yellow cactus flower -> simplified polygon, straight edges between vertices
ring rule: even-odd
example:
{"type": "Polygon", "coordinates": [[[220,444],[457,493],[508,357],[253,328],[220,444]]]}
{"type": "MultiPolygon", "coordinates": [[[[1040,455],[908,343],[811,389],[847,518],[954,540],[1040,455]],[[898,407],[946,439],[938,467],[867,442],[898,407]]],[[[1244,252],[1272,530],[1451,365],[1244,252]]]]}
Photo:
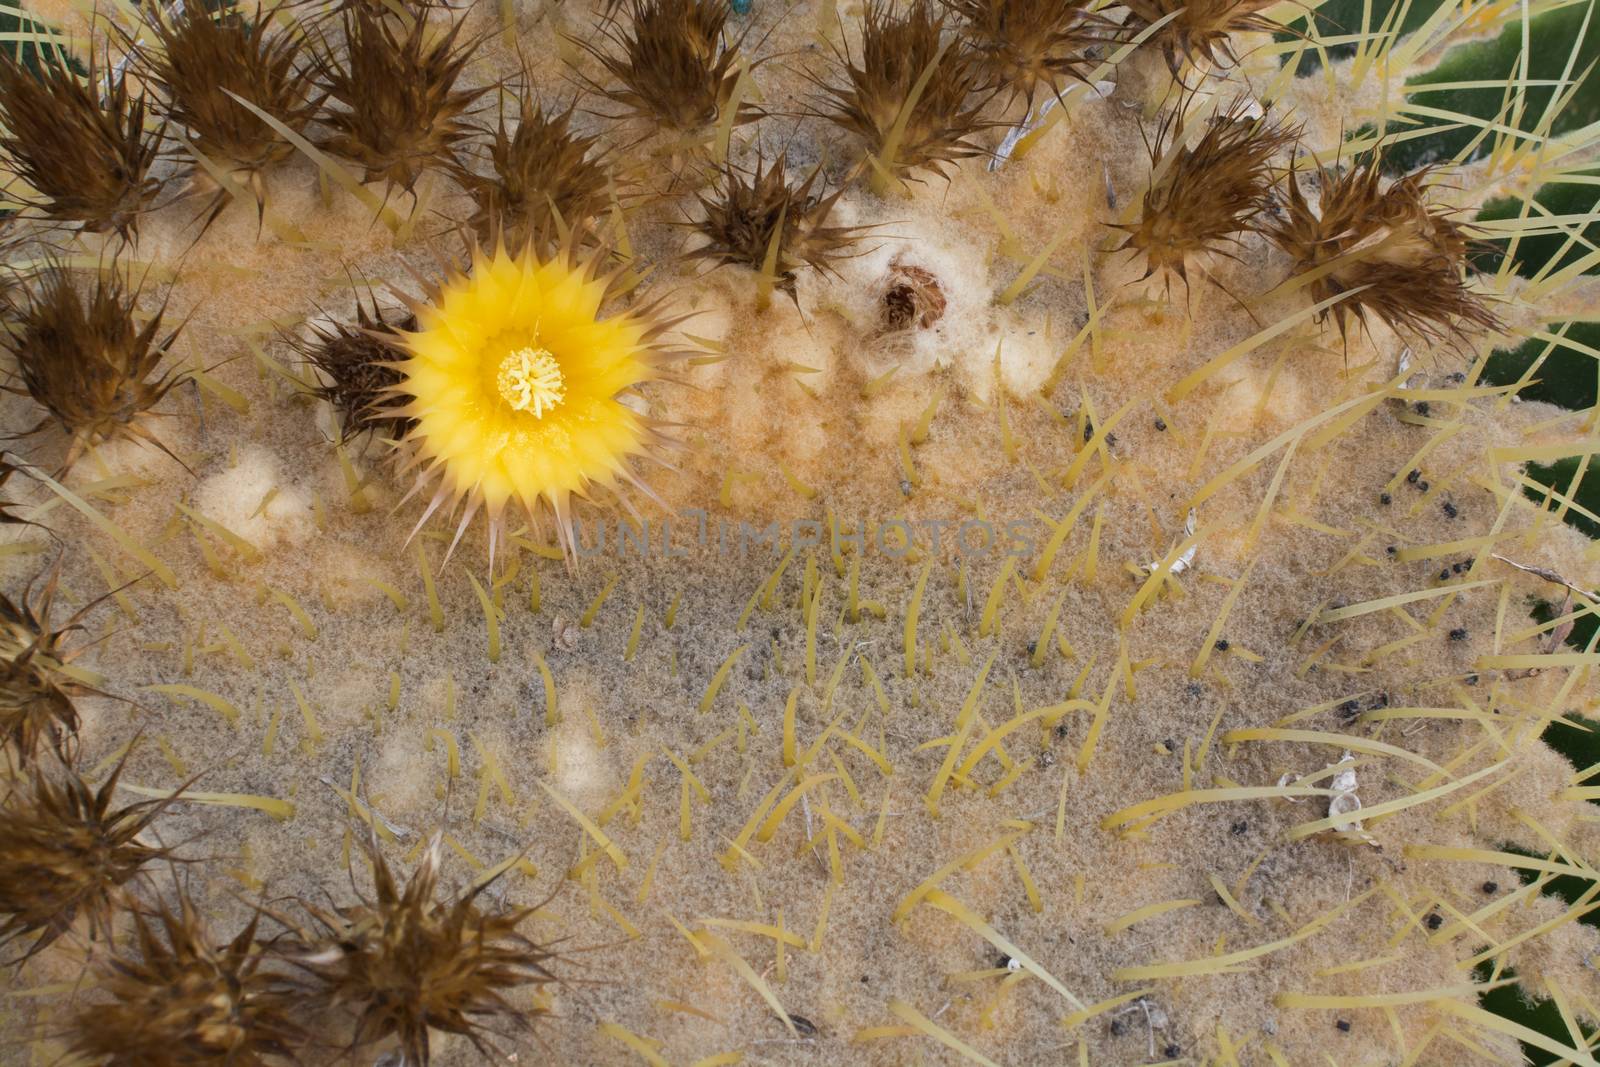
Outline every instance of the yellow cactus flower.
{"type": "Polygon", "coordinates": [[[667,326],[647,309],[600,316],[614,276],[597,275],[595,258],[579,262],[569,247],[546,259],[528,246],[513,255],[501,245],[492,253],[475,249],[469,273],[453,272],[414,307],[417,330],[401,334],[407,355],[397,366],[404,379],[394,390],[408,401],[401,414],[416,421],[406,438],[410,465],[421,469],[408,497],[430,486],[434,491],[417,528],[442,507],[466,505],[451,550],[480,508],[488,512],[490,553],[503,537],[506,504],[518,503],[536,523],[548,507],[563,547],[571,547],[571,499],[624,481],[638,486],[628,459],[646,453],[660,438],[647,417],[623,400],[643,383],[655,379],[667,350],[658,339],[667,326]]]}

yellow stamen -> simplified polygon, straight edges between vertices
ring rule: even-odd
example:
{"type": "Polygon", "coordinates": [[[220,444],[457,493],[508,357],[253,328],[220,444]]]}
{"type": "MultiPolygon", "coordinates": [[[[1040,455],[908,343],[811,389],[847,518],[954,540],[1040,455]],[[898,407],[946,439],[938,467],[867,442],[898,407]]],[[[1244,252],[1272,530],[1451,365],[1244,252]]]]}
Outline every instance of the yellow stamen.
{"type": "Polygon", "coordinates": [[[564,378],[559,364],[551,352],[543,348],[523,347],[512,352],[502,360],[497,372],[497,385],[500,395],[514,410],[531,412],[535,418],[541,418],[548,411],[558,406],[564,399],[565,391],[564,378]]]}

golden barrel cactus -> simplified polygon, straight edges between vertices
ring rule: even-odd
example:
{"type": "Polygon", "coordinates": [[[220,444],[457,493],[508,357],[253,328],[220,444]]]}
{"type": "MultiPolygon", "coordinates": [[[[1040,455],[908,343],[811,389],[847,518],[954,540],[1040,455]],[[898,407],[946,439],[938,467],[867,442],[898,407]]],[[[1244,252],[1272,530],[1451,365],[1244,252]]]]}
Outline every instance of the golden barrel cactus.
{"type": "MultiPolygon", "coordinates": [[[[173,852],[54,924],[22,893],[0,929],[48,937],[8,981],[6,1063],[68,1054],[119,1063],[93,1005],[141,1003],[122,976],[148,976],[167,1048],[236,1047],[257,1060],[465,1063],[510,1054],[558,1064],[1422,1064],[1598,1062],[1597,708],[1600,475],[1594,474],[1600,256],[1592,3],[1040,4],[1028,1],[514,3],[297,5],[217,17],[231,37],[305,58],[321,89],[187,110],[157,85],[169,128],[145,122],[134,167],[35,178],[67,133],[11,123],[1,141],[15,215],[5,225],[9,433],[66,428],[18,447],[0,529],[20,691],[48,712],[6,758],[12,838],[42,848],[55,781],[111,790],[100,806],[139,813],[119,847],[173,852]],[[173,174],[229,129],[272,136],[202,223],[173,174]],[[47,355],[123,362],[127,388],[77,386],[47,355]],[[55,613],[77,627],[64,649],[25,585],[58,552],[55,613]],[[236,986],[181,1040],[171,1012],[221,981],[236,986]]],[[[67,100],[72,48],[160,70],[147,20],[27,0],[12,72],[67,100]]]]}

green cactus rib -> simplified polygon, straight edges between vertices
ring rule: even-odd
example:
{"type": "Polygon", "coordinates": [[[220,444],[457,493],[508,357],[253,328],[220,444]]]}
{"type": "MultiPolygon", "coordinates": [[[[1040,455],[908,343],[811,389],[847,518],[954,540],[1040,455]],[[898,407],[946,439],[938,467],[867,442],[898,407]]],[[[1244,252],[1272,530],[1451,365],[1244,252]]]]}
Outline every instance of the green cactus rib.
{"type": "MultiPolygon", "coordinates": [[[[1453,121],[1442,113],[1485,121],[1499,121],[1532,132],[1544,119],[1557,85],[1531,84],[1523,90],[1519,116],[1504,115],[1508,97],[1501,85],[1417,91],[1427,86],[1477,82],[1506,83],[1519,76],[1531,83],[1554,82],[1581,77],[1600,56],[1600,18],[1592,14],[1590,2],[1569,5],[1534,17],[1525,26],[1513,20],[1495,38],[1452,47],[1434,68],[1407,80],[1408,99],[1437,113],[1413,116],[1424,126],[1447,126],[1453,121]]],[[[1386,154],[1386,170],[1402,175],[1426,164],[1451,160],[1464,151],[1480,132],[1479,126],[1466,125],[1396,143],[1386,154]]],[[[1558,136],[1600,120],[1600,82],[1590,76],[1551,120],[1547,136],[1558,136]]],[[[1473,151],[1474,158],[1487,150],[1487,138],[1473,151]]]]}
{"type": "Polygon", "coordinates": [[[41,47],[46,47],[53,62],[65,58],[69,68],[80,75],[86,73],[82,63],[75,57],[68,55],[57,34],[27,15],[15,1],[0,3],[0,46],[11,52],[26,66],[37,72],[39,68],[41,47]],[[36,39],[23,39],[32,34],[36,39]]]}
{"type": "MultiPolygon", "coordinates": [[[[1585,226],[1563,225],[1559,231],[1522,236],[1514,252],[1516,272],[1524,277],[1533,277],[1543,270],[1559,270],[1579,260],[1600,242],[1600,169],[1591,168],[1571,175],[1578,180],[1550,182],[1539,189],[1527,209],[1529,218],[1541,216],[1569,219],[1591,217],[1585,226]]],[[[1490,200],[1476,217],[1481,221],[1511,219],[1524,215],[1524,200],[1504,196],[1490,200]]],[[[1495,249],[1476,257],[1475,268],[1492,273],[1500,268],[1506,245],[1497,241],[1495,249]]],[[[1590,266],[1586,273],[1600,273],[1600,265],[1590,266]]]]}
{"type": "Polygon", "coordinates": [[[1540,401],[1577,411],[1586,410],[1597,403],[1597,358],[1584,350],[1600,351],[1600,322],[1568,322],[1548,327],[1549,337],[1530,338],[1514,348],[1496,350],[1487,362],[1481,379],[1488,385],[1512,385],[1529,379],[1517,392],[1522,399],[1540,401]]]}
{"type": "MultiPolygon", "coordinates": [[[[1576,510],[1580,507],[1593,515],[1600,515],[1600,475],[1596,475],[1591,469],[1579,470],[1583,457],[1573,456],[1547,464],[1529,464],[1527,471],[1529,478],[1563,496],[1570,494],[1574,506],[1567,510],[1564,517],[1566,521],[1592,538],[1600,538],[1600,523],[1576,510]]],[[[1530,487],[1524,491],[1531,499],[1544,501],[1550,498],[1530,487]]]]}
{"type": "MultiPolygon", "coordinates": [[[[1387,29],[1398,39],[1421,29],[1441,5],[1442,0],[1423,0],[1406,3],[1402,0],[1327,0],[1308,13],[1312,28],[1305,31],[1313,40],[1326,40],[1387,29]],[[1399,23],[1397,31],[1390,24],[1397,16],[1399,23]],[[1395,8],[1402,8],[1396,17],[1395,8]]],[[[1346,59],[1355,54],[1358,46],[1353,42],[1326,44],[1322,50],[1308,49],[1301,53],[1296,70],[1297,76],[1306,77],[1322,70],[1324,54],[1330,62],[1346,59]]],[[[1280,34],[1277,39],[1285,41],[1294,39],[1292,34],[1280,34]]]]}

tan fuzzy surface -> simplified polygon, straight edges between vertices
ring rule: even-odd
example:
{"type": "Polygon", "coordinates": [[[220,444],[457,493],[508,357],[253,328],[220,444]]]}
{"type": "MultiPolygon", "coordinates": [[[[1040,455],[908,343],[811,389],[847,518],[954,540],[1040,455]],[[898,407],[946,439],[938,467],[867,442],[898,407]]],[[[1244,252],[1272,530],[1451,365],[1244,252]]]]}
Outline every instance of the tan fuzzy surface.
{"type": "MultiPolygon", "coordinates": [[[[1519,491],[1524,459],[1594,450],[1595,415],[1516,401],[1477,381],[1488,353],[1592,303],[1593,287],[1478,278],[1508,333],[1412,354],[1410,387],[1429,391],[1424,415],[1400,391],[1403,340],[1379,323],[1347,340],[1309,320],[1286,258],[1254,235],[1169,290],[1108,249],[1151,174],[1142,134],[1174,91],[1160,54],[1134,54],[1105,99],[1078,96],[1026,155],[990,172],[978,157],[882,197],[860,172],[861,146],[810,112],[860,5],[756,3],[752,18],[735,17],[767,117],[732,134],[736,163],[779,152],[847,187],[830,222],[867,228],[856,253],[762,301],[752,272],[681,265],[699,181],[691,164],[591,94],[574,122],[601,133],[642,195],[620,220],[647,281],[607,313],[661,300],[691,358],[643,394],[677,446],[635,467],[659,499],[636,501],[653,539],[647,557],[619,544],[617,509],[579,506],[581,557],[565,565],[546,522],[490,561],[481,520],[445,563],[456,522],[441,515],[409,541],[422,507],[379,443],[335,448],[331,421],[276,371],[296,358],[280,333],[319,315],[354,321],[353,277],[392,305],[460,257],[469,200],[440,172],[388,200],[408,225],[399,237],[301,155],[265,175],[266,211],[307,239],[298,247],[237,202],[201,233],[202,194],[148,216],[132,248],[83,237],[78,251],[155,268],[145,296],[190,317],[171,358],[227,387],[174,389],[150,426],[179,460],[118,442],[83,458],[61,482],[171,570],[170,584],[42,483],[23,490],[39,528],[1,527],[0,579],[16,590],[61,555],[63,615],[117,587],[90,616],[84,666],[113,698],[84,698],[81,767],[104,765],[137,735],[127,784],[288,802],[288,818],[233,804],[176,803],[157,823],[160,840],[200,859],[180,872],[216,932],[231,937],[259,901],[348,899],[371,881],[360,851],[367,805],[380,813],[390,865],[404,873],[440,828],[450,891],[521,855],[482,898],[491,907],[545,903],[523,932],[562,951],[529,1038],[493,1040],[524,1064],[1520,1063],[1518,1043],[1478,1009],[1476,961],[1559,996],[1587,1027],[1600,1023],[1599,933],[1488,853],[1527,851],[1546,869],[1587,867],[1600,843],[1574,767],[1539,738],[1552,719],[1600,705],[1594,649],[1553,648],[1528,611],[1564,590],[1493,557],[1552,570],[1585,590],[1600,586],[1596,545],[1519,491]],[[887,331],[881,294],[896,263],[931,273],[947,305],[928,329],[887,331]],[[1350,832],[1296,829],[1326,818],[1334,765],[1349,751],[1365,818],[1350,832]],[[792,545],[793,521],[865,531],[859,543],[792,545]],[[959,524],[982,520],[1020,544],[962,552],[959,524]],[[1024,968],[952,913],[963,907],[1032,962],[1024,968]],[[501,652],[491,663],[485,612],[470,576],[496,601],[501,652]],[[798,786],[768,840],[740,833],[798,786]],[[1191,507],[1196,553],[1166,580],[1148,574],[1180,559],[1191,507]],[[909,555],[878,534],[895,520],[918,530],[909,555]],[[1093,494],[1043,564],[1053,527],[1093,494]],[[1150,822],[1134,806],[1189,792],[1150,822]],[[231,714],[187,696],[173,684],[220,697],[231,714]],[[778,545],[750,541],[777,521],[778,545]]],[[[602,69],[558,34],[591,35],[600,12],[565,5],[479,5],[464,15],[485,40],[468,76],[477,85],[513,74],[517,43],[545,100],[561,102],[602,69]]],[[[0,1063],[55,1063],[83,959],[103,951],[82,934],[7,972],[0,1063]]],[[[1326,78],[1289,79],[1272,110],[1305,125],[1302,149],[1332,159],[1349,116],[1382,96],[1378,73],[1356,84],[1345,60],[1326,78]]],[[[1253,56],[1205,83],[1222,100],[1276,83],[1276,58],[1253,56]]],[[[1450,202],[1474,209],[1508,181],[1479,164],[1451,170],[1450,202]]],[[[6,395],[0,425],[15,432],[39,420],[30,401],[6,395]]],[[[476,1062],[468,1041],[435,1034],[434,1063],[476,1062]]],[[[20,453],[50,471],[61,442],[43,434],[20,453]]],[[[349,1035],[332,1019],[309,1063],[333,1058],[349,1035]]],[[[39,3],[38,11],[81,28],[75,7],[39,3]]],[[[173,873],[160,869],[139,892],[169,891],[173,873]]]]}

